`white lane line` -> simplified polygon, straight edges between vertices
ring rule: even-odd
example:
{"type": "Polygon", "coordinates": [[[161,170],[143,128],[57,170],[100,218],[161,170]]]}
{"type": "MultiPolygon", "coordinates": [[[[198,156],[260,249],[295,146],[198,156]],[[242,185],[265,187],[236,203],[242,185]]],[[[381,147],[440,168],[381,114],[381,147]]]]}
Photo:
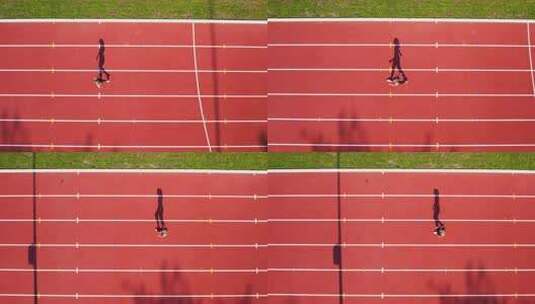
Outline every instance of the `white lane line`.
{"type": "Polygon", "coordinates": [[[201,24],[205,23],[212,24],[210,23],[221,24],[233,24],[256,25],[266,25],[268,20],[241,20],[219,19],[143,19],[116,19],[112,18],[106,19],[79,19],[57,18],[59,19],[51,18],[29,18],[27,19],[0,19],[0,24],[5,23],[22,23],[20,24],[29,23],[99,23],[132,23],[136,24],[151,23],[170,23],[187,24],[194,23],[201,24]]]}
{"type": "Polygon", "coordinates": [[[521,272],[535,272],[535,269],[529,268],[407,268],[405,269],[399,268],[329,268],[268,268],[266,272],[340,272],[338,271],[347,272],[377,272],[381,273],[386,272],[438,272],[442,273],[449,272],[514,272],[512,273],[521,272]]]}
{"type": "MultiPolygon", "coordinates": [[[[303,193],[293,194],[288,193],[284,194],[269,194],[267,198],[341,198],[345,199],[360,198],[369,198],[384,199],[395,198],[393,199],[402,198],[434,198],[435,194],[425,194],[411,193],[413,194],[406,193],[402,194],[398,193],[397,194],[385,193],[370,193],[366,194],[358,193],[359,194],[351,193],[303,193]]],[[[535,199],[535,194],[447,194],[441,193],[440,198],[463,199],[535,199]]],[[[272,171],[268,172],[272,174],[272,171]]]]}
{"type": "Polygon", "coordinates": [[[381,148],[431,148],[435,149],[440,148],[487,148],[491,147],[514,148],[512,147],[522,148],[535,147],[535,144],[528,143],[524,144],[446,144],[440,143],[440,145],[434,144],[365,144],[334,144],[324,143],[320,144],[312,143],[285,143],[269,142],[267,146],[274,147],[349,147],[353,147],[358,148],[358,147],[381,148]]]}
{"type": "MultiPolygon", "coordinates": [[[[85,219],[81,218],[67,219],[52,219],[40,218],[38,219],[0,219],[0,223],[32,223],[36,222],[41,223],[149,223],[154,222],[154,219],[85,219]]],[[[165,222],[168,223],[197,223],[220,224],[225,224],[229,223],[234,224],[265,224],[269,222],[268,220],[254,219],[241,220],[235,219],[224,220],[218,219],[166,219],[165,222]]]]}
{"type": "Polygon", "coordinates": [[[429,93],[334,93],[336,92],[328,93],[300,92],[274,92],[266,94],[270,97],[272,96],[295,97],[432,97],[436,98],[441,97],[532,97],[534,94],[523,94],[505,93],[501,94],[491,93],[441,93],[437,92],[429,93]]]}
{"type": "MultiPolygon", "coordinates": [[[[53,43],[55,44],[0,44],[0,48],[97,48],[100,46],[97,44],[60,44],[53,43]]],[[[189,49],[194,46],[185,44],[184,45],[162,44],[106,44],[106,48],[185,48],[189,49]]],[[[207,48],[205,49],[213,48],[236,49],[265,49],[268,47],[265,45],[201,45],[196,45],[195,48],[207,48]]]]}
{"type": "MultiPolygon", "coordinates": [[[[434,219],[390,219],[386,218],[376,219],[356,219],[352,218],[334,219],[302,219],[280,218],[278,219],[246,219],[242,220],[236,219],[229,219],[225,220],[217,219],[166,219],[166,222],[173,223],[198,223],[221,224],[231,223],[234,224],[255,224],[278,223],[365,223],[421,223],[434,222],[434,219]]],[[[31,223],[35,222],[44,223],[149,223],[154,222],[154,219],[85,219],[81,218],[53,219],[42,218],[38,219],[0,219],[0,223],[31,223]]],[[[441,219],[442,222],[475,223],[535,223],[535,219],[441,219]]]]}
{"type": "MultiPolygon", "coordinates": [[[[446,48],[527,48],[530,46],[523,44],[473,44],[465,43],[461,44],[449,43],[404,43],[399,45],[405,48],[409,47],[413,47],[446,48]]],[[[267,46],[270,47],[367,47],[386,47],[390,48],[392,44],[384,43],[268,43],[267,46]]]]}
{"type": "Polygon", "coordinates": [[[209,136],[204,114],[201,92],[199,77],[197,59],[196,40],[195,23],[191,23],[192,35],[192,45],[193,59],[195,74],[195,80],[197,96],[198,104],[201,118],[203,122],[203,128],[205,137],[209,152],[212,152],[212,149],[209,136]]]}
{"type": "Polygon", "coordinates": [[[320,118],[322,117],[314,118],[300,118],[278,117],[268,118],[268,121],[295,122],[378,122],[382,123],[403,122],[429,122],[433,123],[446,122],[535,122],[535,118],[504,118],[496,119],[474,118],[441,118],[437,117],[431,118],[320,118]]]}
{"type": "Polygon", "coordinates": [[[237,94],[204,94],[200,95],[196,94],[73,94],[51,93],[32,93],[28,94],[20,93],[1,93],[0,97],[34,97],[57,98],[71,98],[75,97],[88,98],[94,98],[98,99],[105,98],[174,98],[184,98],[195,99],[199,97],[204,98],[218,98],[229,99],[236,98],[246,99],[250,98],[252,99],[261,98],[263,99],[268,97],[267,94],[253,94],[249,95],[237,94]]]}
{"type": "Polygon", "coordinates": [[[535,294],[522,293],[504,294],[481,293],[475,294],[455,294],[451,293],[443,294],[388,294],[384,293],[378,294],[356,294],[346,293],[342,294],[334,293],[269,293],[268,296],[271,297],[335,297],[337,298],[341,296],[344,298],[381,298],[379,299],[388,298],[463,298],[496,298],[511,297],[515,298],[520,297],[535,297],[535,294]]]}
{"type": "Polygon", "coordinates": [[[262,244],[258,243],[250,244],[146,244],[90,243],[39,243],[35,244],[27,243],[1,243],[0,247],[9,248],[35,246],[39,248],[210,248],[214,249],[221,248],[266,248],[270,247],[279,248],[293,248],[328,247],[341,246],[346,248],[350,247],[357,248],[369,248],[367,247],[390,248],[535,248],[535,244],[531,243],[385,243],[345,243],[341,244],[333,243],[274,243],[262,244]]]}
{"type": "MultiPolygon", "coordinates": [[[[517,69],[481,68],[442,68],[436,67],[434,68],[403,68],[404,71],[419,72],[431,72],[435,73],[442,72],[482,72],[486,73],[491,72],[520,72],[525,73],[534,71],[531,69],[517,69]]],[[[388,72],[392,69],[386,68],[268,68],[268,72],[388,72]]]]}
{"type": "Polygon", "coordinates": [[[527,19],[481,19],[473,18],[475,19],[459,18],[268,18],[268,23],[274,23],[278,22],[285,23],[303,23],[324,22],[343,23],[345,22],[362,23],[391,22],[416,23],[502,23],[535,23],[535,20],[527,19]]]}
{"type": "MultiPolygon", "coordinates": [[[[137,299],[152,299],[150,298],[165,299],[167,298],[172,299],[184,298],[193,299],[203,299],[226,298],[264,298],[268,296],[268,294],[262,294],[258,293],[254,294],[82,294],[78,293],[74,294],[61,294],[39,293],[36,295],[40,298],[72,298],[76,299],[83,298],[99,298],[122,299],[130,298],[137,299]]],[[[36,294],[30,293],[0,293],[0,297],[35,297],[36,294]]]]}
{"type": "MultiPolygon", "coordinates": [[[[158,195],[148,194],[88,194],[82,193],[60,194],[46,194],[41,193],[37,194],[1,194],[0,199],[4,198],[33,198],[35,197],[41,199],[68,198],[84,198],[99,199],[106,198],[104,199],[119,198],[117,199],[126,198],[146,198],[155,199],[159,197],[158,195]]],[[[260,199],[267,198],[267,195],[249,194],[163,194],[162,197],[169,199],[249,199],[260,199]]]]}
{"type": "MultiPolygon", "coordinates": [[[[300,219],[282,218],[277,219],[267,219],[267,223],[340,223],[386,223],[390,222],[395,223],[421,223],[434,222],[434,219],[390,219],[386,218],[370,219],[356,219],[352,218],[332,219],[300,219]]],[[[472,223],[535,223],[535,219],[441,219],[442,222],[449,222],[472,223]]],[[[30,221],[34,221],[31,218],[30,221]]]]}
{"type": "Polygon", "coordinates": [[[533,67],[531,47],[531,40],[530,23],[526,23],[527,25],[527,33],[528,47],[528,51],[530,67],[530,73],[532,85],[532,91],[534,98],[535,96],[535,78],[533,74],[533,67]]]}
{"type": "Polygon", "coordinates": [[[39,248],[208,248],[212,249],[223,248],[267,248],[268,244],[261,244],[257,243],[253,244],[119,244],[115,243],[113,244],[97,243],[93,244],[87,243],[39,243],[35,244],[25,243],[5,243],[0,245],[0,247],[22,247],[35,246],[39,248]]]}
{"type": "MultiPolygon", "coordinates": [[[[31,148],[54,149],[69,149],[73,148],[101,150],[104,149],[173,149],[205,149],[209,146],[201,145],[161,145],[157,146],[153,145],[99,145],[55,144],[0,144],[0,148],[31,148]]],[[[264,145],[227,145],[213,146],[212,144],[211,148],[216,148],[229,150],[238,149],[264,149],[268,146],[264,145]]]]}
{"type": "MultiPolygon", "coordinates": [[[[360,169],[356,168],[350,169],[343,169],[327,168],[325,169],[269,169],[267,170],[269,174],[309,174],[313,173],[334,174],[338,173],[365,174],[405,174],[409,173],[414,174],[438,174],[436,175],[445,174],[469,174],[467,175],[479,174],[486,175],[497,174],[504,175],[502,174],[512,175],[519,174],[523,175],[534,174],[535,170],[514,170],[492,169],[360,169]]],[[[3,172],[0,169],[0,174],[3,172]]]]}
{"type": "Polygon", "coordinates": [[[45,119],[37,119],[15,118],[11,119],[7,118],[0,118],[0,122],[14,122],[37,123],[94,123],[98,124],[111,123],[144,124],[202,124],[206,123],[215,124],[221,123],[224,124],[237,124],[244,123],[248,124],[255,123],[267,123],[267,120],[237,120],[233,119],[225,120],[193,120],[189,119],[179,120],[156,120],[138,119],[132,120],[110,119],[59,119],[55,118],[45,119]]]}
{"type": "MultiPolygon", "coordinates": [[[[0,72],[37,72],[58,73],[67,72],[84,73],[93,73],[96,71],[93,69],[68,69],[56,68],[52,69],[48,68],[35,68],[31,69],[0,69],[0,72]]],[[[108,69],[105,71],[116,73],[194,73],[196,70],[182,69],[108,69]]],[[[197,71],[200,73],[230,73],[243,73],[248,74],[263,73],[267,73],[267,70],[231,70],[233,69],[225,70],[212,70],[202,69],[197,71]]]]}
{"type": "Polygon", "coordinates": [[[62,173],[63,174],[100,174],[154,174],[158,175],[179,174],[205,174],[209,175],[214,174],[224,174],[222,175],[231,174],[256,175],[267,175],[267,170],[233,170],[211,169],[8,169],[2,170],[0,170],[0,174],[20,174],[18,173],[29,174],[38,173],[45,174],[49,173],[54,174],[62,173]]]}
{"type": "Polygon", "coordinates": [[[535,244],[531,243],[532,244],[525,243],[521,244],[511,243],[482,243],[478,244],[472,243],[435,243],[437,244],[429,243],[345,243],[341,244],[333,243],[271,243],[266,245],[269,247],[286,248],[295,247],[299,248],[320,247],[332,247],[336,246],[360,248],[367,247],[373,247],[384,248],[388,247],[395,248],[447,248],[451,247],[466,248],[535,248],[535,244]]]}
{"type": "Polygon", "coordinates": [[[449,272],[512,272],[535,272],[535,269],[529,268],[408,268],[404,269],[400,268],[345,268],[341,269],[337,268],[271,268],[263,269],[259,268],[249,269],[130,269],[126,268],[120,269],[88,269],[80,268],[76,269],[68,268],[40,268],[36,269],[30,268],[0,268],[0,272],[39,272],[94,273],[258,273],[281,272],[336,272],[340,271],[345,272],[404,272],[438,272],[442,273],[449,272]]]}
{"type": "Polygon", "coordinates": [[[104,269],[64,268],[40,268],[36,269],[30,268],[0,268],[0,272],[48,272],[85,273],[258,273],[266,273],[268,269],[253,268],[255,269],[145,269],[139,268],[135,269],[123,268],[104,269]]]}

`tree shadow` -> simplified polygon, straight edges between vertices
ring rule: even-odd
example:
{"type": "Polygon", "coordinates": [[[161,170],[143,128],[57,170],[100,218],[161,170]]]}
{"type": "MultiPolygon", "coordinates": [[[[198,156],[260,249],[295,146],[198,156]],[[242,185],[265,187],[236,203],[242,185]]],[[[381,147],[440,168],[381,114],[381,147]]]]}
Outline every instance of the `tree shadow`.
{"type": "MultiPolygon", "coordinates": [[[[131,292],[131,294],[136,296],[133,301],[136,304],[204,304],[208,303],[219,304],[250,304],[257,300],[256,297],[226,298],[208,298],[172,297],[149,297],[156,294],[163,296],[166,295],[191,295],[195,294],[191,289],[190,285],[183,273],[176,271],[169,271],[165,272],[161,272],[159,280],[161,286],[147,286],[141,283],[128,280],[123,282],[123,287],[131,292]],[[153,290],[160,290],[158,293],[153,290]]],[[[181,269],[180,264],[170,265],[167,261],[163,261],[161,265],[160,269],[165,270],[177,270],[181,269]]],[[[253,290],[252,284],[248,283],[244,287],[244,291],[234,294],[248,295],[257,294],[253,290]]],[[[233,293],[224,293],[228,295],[233,293]]]]}
{"type": "MultiPolygon", "coordinates": [[[[335,144],[357,144],[362,146],[330,146],[327,144],[334,144],[331,142],[325,142],[323,134],[319,131],[311,131],[307,128],[302,129],[300,133],[301,137],[311,144],[311,150],[318,152],[347,152],[351,151],[356,152],[363,152],[371,150],[367,145],[369,142],[367,135],[362,126],[362,122],[358,121],[359,116],[354,110],[350,113],[344,109],[342,109],[337,116],[337,123],[336,127],[337,131],[338,139],[335,144]]],[[[318,124],[323,124],[323,122],[318,122],[318,124]]]]}
{"type": "Polygon", "coordinates": [[[465,275],[465,291],[455,291],[450,284],[436,284],[431,281],[429,286],[440,294],[439,300],[441,304],[503,304],[512,303],[505,297],[500,297],[490,296],[490,294],[496,294],[496,283],[492,281],[484,270],[485,268],[482,263],[473,264],[472,262],[468,262],[465,267],[467,269],[473,271],[467,271],[465,275]],[[482,295],[477,297],[462,297],[450,296],[457,294],[482,295]]]}
{"type": "MultiPolygon", "coordinates": [[[[28,142],[28,131],[24,127],[22,122],[20,121],[21,117],[16,111],[11,115],[7,109],[3,109],[1,116],[2,120],[13,120],[11,121],[2,121],[0,124],[1,128],[0,133],[1,139],[1,143],[6,144],[33,144],[32,142],[28,142]]],[[[18,151],[33,151],[34,149],[30,147],[6,147],[1,150],[18,151]]]]}

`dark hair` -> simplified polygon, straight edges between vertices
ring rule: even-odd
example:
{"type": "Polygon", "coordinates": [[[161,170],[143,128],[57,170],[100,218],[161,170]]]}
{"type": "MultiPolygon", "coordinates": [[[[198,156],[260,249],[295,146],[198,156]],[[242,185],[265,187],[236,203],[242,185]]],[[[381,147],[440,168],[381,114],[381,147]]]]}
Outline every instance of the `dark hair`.
{"type": "Polygon", "coordinates": [[[99,40],[99,44],[102,45],[104,45],[104,41],[101,37],[99,40]]]}
{"type": "Polygon", "coordinates": [[[162,191],[161,188],[157,188],[157,193],[158,195],[162,195],[162,191]]]}
{"type": "Polygon", "coordinates": [[[395,45],[399,45],[400,43],[400,42],[398,38],[394,38],[393,42],[395,45]]]}

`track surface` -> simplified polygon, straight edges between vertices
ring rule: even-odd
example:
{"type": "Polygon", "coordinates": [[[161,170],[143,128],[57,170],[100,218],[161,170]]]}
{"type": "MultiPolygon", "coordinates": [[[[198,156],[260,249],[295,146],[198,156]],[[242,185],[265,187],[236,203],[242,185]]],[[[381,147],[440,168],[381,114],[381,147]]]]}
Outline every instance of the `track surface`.
{"type": "Polygon", "coordinates": [[[108,303],[266,303],[352,303],[533,303],[535,296],[535,215],[534,172],[465,171],[279,170],[266,172],[190,171],[2,171],[0,230],[0,298],[3,303],[34,303],[34,292],[39,292],[38,303],[93,303],[99,300],[108,303]],[[153,214],[157,204],[156,188],[163,189],[164,217],[170,232],[168,238],[160,239],[155,235],[153,214]],[[433,235],[433,189],[439,189],[440,220],[446,225],[446,236],[440,239],[433,235]]]}
{"type": "Polygon", "coordinates": [[[269,171],[269,198],[270,244],[268,251],[270,303],[508,303],[534,303],[535,289],[532,283],[535,279],[535,198],[532,185],[535,181],[535,174],[485,172],[395,171],[364,170],[282,171],[269,171]],[[446,236],[440,239],[433,234],[434,224],[433,220],[434,188],[439,189],[440,219],[446,226],[446,236]],[[335,244],[345,244],[341,250],[341,264],[334,258],[335,244]],[[340,293],[347,294],[343,300],[338,297],[340,293]]]}
{"type": "Polygon", "coordinates": [[[266,81],[267,24],[259,22],[243,23],[221,22],[101,22],[5,22],[0,22],[0,74],[3,80],[0,86],[1,127],[0,148],[4,150],[109,150],[202,151],[266,151],[266,81]],[[99,37],[105,40],[105,68],[111,73],[111,82],[98,89],[92,81],[96,76],[98,44],[99,37]]]}
{"type": "Polygon", "coordinates": [[[533,72],[535,25],[524,22],[516,22],[412,21],[359,20],[334,22],[322,21],[270,20],[268,42],[269,64],[269,151],[339,151],[343,150],[374,151],[533,151],[535,147],[535,85],[533,72]],[[397,87],[390,87],[385,80],[390,74],[389,60],[393,54],[392,42],[395,37],[401,41],[401,64],[409,79],[407,84],[397,87]]]}
{"type": "Polygon", "coordinates": [[[266,173],[260,172],[114,171],[68,171],[19,171],[11,172],[1,171],[0,199],[2,206],[0,210],[0,303],[35,303],[33,295],[36,288],[40,296],[37,303],[241,303],[263,302],[265,293],[265,263],[266,225],[263,219],[267,184],[266,173]],[[156,188],[161,188],[163,192],[164,218],[169,229],[169,236],[164,239],[158,238],[154,230],[154,214],[157,204],[156,188]],[[31,263],[30,244],[37,244],[35,270],[31,263]]]}

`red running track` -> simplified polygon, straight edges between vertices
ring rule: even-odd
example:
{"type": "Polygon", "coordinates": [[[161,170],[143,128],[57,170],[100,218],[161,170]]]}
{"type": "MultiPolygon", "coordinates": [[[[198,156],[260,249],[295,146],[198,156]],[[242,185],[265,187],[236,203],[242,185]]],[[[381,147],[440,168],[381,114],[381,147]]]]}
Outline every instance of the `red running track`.
{"type": "Polygon", "coordinates": [[[534,303],[535,295],[535,197],[532,186],[535,181],[535,172],[399,170],[275,170],[269,172],[269,214],[268,283],[271,303],[324,303],[534,303]],[[434,201],[433,189],[439,190],[440,219],[446,226],[446,236],[440,239],[434,235],[433,207],[434,201]],[[342,244],[340,258],[335,258],[336,244],[342,244]]]}
{"type": "Polygon", "coordinates": [[[3,183],[0,189],[0,299],[12,303],[33,303],[36,290],[40,296],[38,303],[69,303],[76,299],[83,303],[174,303],[179,300],[188,303],[264,303],[269,296],[270,303],[340,303],[340,294],[344,294],[343,303],[494,303],[532,303],[535,295],[532,282],[535,278],[535,195],[530,187],[535,181],[535,172],[530,171],[348,170],[274,170],[267,173],[242,171],[75,171],[42,170],[34,171],[0,171],[3,183]],[[156,188],[163,189],[164,217],[171,233],[165,240],[155,236],[153,214],[157,204],[156,188]],[[446,236],[440,239],[433,235],[433,189],[437,189],[441,213],[437,216],[446,225],[446,236]]]}
{"type": "Polygon", "coordinates": [[[265,22],[119,22],[115,21],[49,22],[2,21],[0,25],[0,74],[3,80],[0,86],[1,127],[0,150],[94,150],[205,151],[265,151],[267,147],[266,128],[267,26],[265,22]],[[98,43],[99,37],[105,40],[105,68],[110,72],[112,81],[98,89],[92,81],[96,76],[98,43]]]}
{"type": "Polygon", "coordinates": [[[525,22],[407,21],[357,20],[350,21],[270,20],[269,25],[268,50],[269,56],[269,151],[391,151],[533,151],[535,147],[535,85],[533,72],[535,25],[525,22]],[[391,42],[397,37],[401,43],[401,64],[410,80],[406,85],[390,87],[385,80],[389,75],[390,67],[388,61],[392,56],[391,42]]]}
{"type": "Polygon", "coordinates": [[[263,303],[266,295],[266,260],[264,255],[267,233],[263,209],[267,191],[266,172],[234,171],[127,171],[1,171],[0,203],[0,303],[34,303],[35,289],[39,294],[38,303],[159,303],[263,303]],[[168,238],[158,239],[154,230],[154,214],[157,204],[157,187],[163,190],[164,218],[169,230],[168,238]],[[37,244],[32,262],[30,244],[37,244]]]}

